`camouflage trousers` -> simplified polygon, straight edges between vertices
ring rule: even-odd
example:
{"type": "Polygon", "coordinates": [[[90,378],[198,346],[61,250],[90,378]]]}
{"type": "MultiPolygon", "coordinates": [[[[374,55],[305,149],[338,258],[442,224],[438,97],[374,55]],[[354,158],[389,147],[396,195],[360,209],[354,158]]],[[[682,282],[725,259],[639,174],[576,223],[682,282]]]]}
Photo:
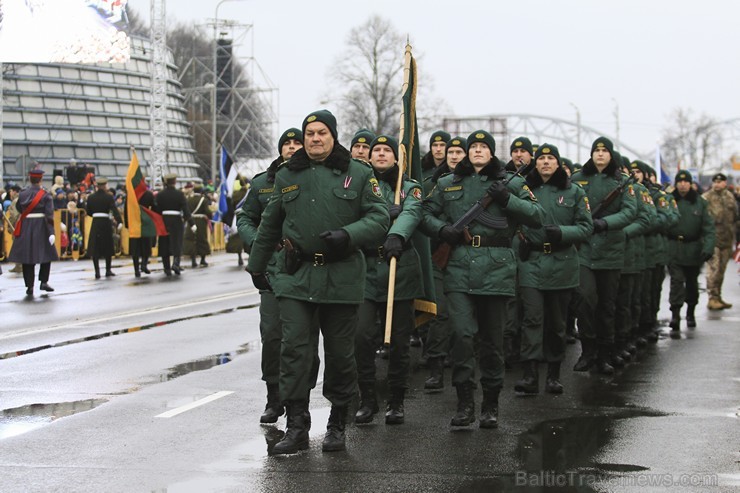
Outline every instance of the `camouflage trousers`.
{"type": "Polygon", "coordinates": [[[707,263],[708,268],[707,275],[707,290],[710,298],[720,298],[724,275],[727,265],[733,251],[731,247],[723,248],[715,247],[713,256],[707,263]]]}

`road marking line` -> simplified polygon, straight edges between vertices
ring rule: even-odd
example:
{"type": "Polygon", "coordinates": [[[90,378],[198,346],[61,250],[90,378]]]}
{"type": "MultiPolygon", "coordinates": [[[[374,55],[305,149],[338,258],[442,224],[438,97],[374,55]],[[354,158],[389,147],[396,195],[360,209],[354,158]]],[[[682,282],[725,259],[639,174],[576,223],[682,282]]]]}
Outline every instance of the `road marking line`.
{"type": "Polygon", "coordinates": [[[234,393],[234,391],[219,391],[209,396],[194,402],[171,410],[161,414],[154,417],[158,418],[170,418],[190,410],[206,404],[226,396],[234,393]]]}

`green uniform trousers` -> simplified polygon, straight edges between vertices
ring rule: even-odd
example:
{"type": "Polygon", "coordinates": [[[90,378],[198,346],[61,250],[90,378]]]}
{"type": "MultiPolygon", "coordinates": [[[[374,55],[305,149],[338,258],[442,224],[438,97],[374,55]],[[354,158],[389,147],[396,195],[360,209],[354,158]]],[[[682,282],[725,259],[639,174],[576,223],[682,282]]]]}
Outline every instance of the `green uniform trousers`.
{"type": "Polygon", "coordinates": [[[443,279],[435,277],[435,292],[436,298],[437,314],[428,324],[428,329],[425,347],[426,354],[428,358],[443,358],[448,356],[452,342],[452,329],[450,324],[448,302],[443,287],[443,279]]]}
{"type": "Polygon", "coordinates": [[[523,360],[530,360],[552,362],[562,362],[565,355],[565,336],[567,312],[573,289],[553,290],[541,290],[529,287],[520,287],[521,296],[520,300],[523,308],[521,356],[523,360]]]}
{"type": "Polygon", "coordinates": [[[685,303],[690,306],[695,306],[698,302],[699,297],[698,284],[698,277],[700,272],[701,266],[685,266],[674,264],[669,265],[670,284],[669,301],[671,309],[676,309],[681,307],[685,303]]]}
{"type": "Polygon", "coordinates": [[[278,298],[283,331],[280,358],[280,397],[283,402],[305,400],[311,388],[311,369],[317,357],[318,349],[314,343],[320,329],[324,339],[324,350],[325,364],[323,394],[334,406],[346,406],[352,401],[357,389],[357,373],[354,352],[354,341],[358,318],[358,304],[320,304],[287,298],[278,298]],[[315,326],[314,319],[317,314],[320,328],[315,326]]]}
{"type": "MultiPolygon", "coordinates": [[[[409,349],[410,335],[414,327],[414,315],[413,300],[394,300],[388,372],[387,379],[389,388],[406,389],[410,363],[409,349]]],[[[359,318],[355,342],[355,357],[357,362],[358,382],[362,384],[374,385],[376,378],[375,356],[377,347],[376,330],[376,321],[379,316],[384,333],[387,303],[365,300],[359,309],[359,318]]]]}
{"type": "Polygon", "coordinates": [[[651,306],[652,323],[657,325],[657,319],[660,308],[660,305],[662,293],[662,289],[666,274],[666,265],[658,265],[653,268],[652,283],[652,308],[651,306]]]}
{"type": "MultiPolygon", "coordinates": [[[[655,268],[646,268],[641,275],[641,293],[640,314],[638,322],[638,327],[642,328],[651,326],[653,317],[652,307],[653,307],[655,303],[653,299],[654,294],[653,285],[653,279],[655,268]]],[[[641,332],[641,328],[638,332],[641,332]]]]}
{"type": "Polygon", "coordinates": [[[475,385],[475,367],[476,363],[474,343],[478,345],[481,387],[485,391],[494,391],[502,387],[504,378],[503,335],[507,319],[506,306],[510,297],[487,295],[473,295],[457,292],[447,292],[450,319],[454,335],[454,344],[451,351],[453,363],[452,382],[454,386],[467,385],[475,385]]]}
{"type": "MultiPolygon", "coordinates": [[[[260,332],[262,348],[261,359],[262,380],[269,384],[279,385],[280,353],[282,334],[282,325],[280,319],[280,311],[278,301],[273,292],[265,291],[260,291],[260,332]]],[[[315,357],[311,372],[311,389],[315,387],[317,379],[320,362],[318,354],[318,338],[319,334],[317,317],[313,317],[312,334],[316,334],[311,343],[315,349],[315,357]]]]}
{"type": "Polygon", "coordinates": [[[621,273],[619,279],[617,297],[615,303],[615,327],[614,339],[620,345],[626,343],[630,338],[634,318],[633,307],[633,298],[636,284],[638,280],[638,275],[621,273]]]}
{"type": "Polygon", "coordinates": [[[617,295],[619,283],[620,271],[616,269],[602,270],[594,270],[582,265],[580,269],[579,286],[578,290],[580,299],[578,310],[578,327],[580,336],[590,342],[600,346],[610,346],[614,343],[615,320],[615,302],[617,295]]]}

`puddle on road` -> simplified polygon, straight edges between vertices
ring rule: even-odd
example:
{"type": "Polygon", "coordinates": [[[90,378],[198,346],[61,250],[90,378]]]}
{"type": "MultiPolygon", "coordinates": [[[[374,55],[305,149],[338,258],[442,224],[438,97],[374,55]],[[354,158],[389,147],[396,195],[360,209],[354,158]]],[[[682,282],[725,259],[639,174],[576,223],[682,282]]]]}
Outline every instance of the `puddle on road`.
{"type": "Polygon", "coordinates": [[[15,408],[2,410],[0,417],[0,439],[16,436],[37,429],[58,419],[93,409],[108,401],[104,399],[89,399],[80,401],[57,403],[33,404],[15,408]]]}
{"type": "Polygon", "coordinates": [[[161,321],[139,326],[131,327],[74,339],[53,344],[39,346],[25,350],[15,351],[0,354],[0,360],[11,358],[37,352],[48,349],[61,347],[74,344],[101,339],[109,337],[147,330],[185,321],[215,316],[242,310],[250,309],[259,307],[259,303],[230,308],[207,313],[161,321]]]}

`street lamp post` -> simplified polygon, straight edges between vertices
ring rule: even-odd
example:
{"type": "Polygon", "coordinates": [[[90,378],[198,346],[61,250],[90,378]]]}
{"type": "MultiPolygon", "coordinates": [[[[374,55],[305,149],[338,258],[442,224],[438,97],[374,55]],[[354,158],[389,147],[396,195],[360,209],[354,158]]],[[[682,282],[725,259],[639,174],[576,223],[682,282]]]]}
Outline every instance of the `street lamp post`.
{"type": "Polygon", "coordinates": [[[619,109],[619,104],[615,98],[611,98],[614,103],[615,107],[613,114],[615,118],[615,127],[616,131],[615,140],[616,140],[615,145],[619,146],[620,138],[620,132],[619,109]]]}
{"type": "Polygon", "coordinates": [[[215,187],[217,168],[217,132],[218,128],[217,123],[218,114],[217,107],[217,92],[219,84],[220,75],[218,72],[218,66],[217,62],[218,54],[218,30],[219,28],[218,13],[219,8],[223,3],[231,1],[247,1],[245,0],[220,0],[216,6],[215,10],[213,28],[213,86],[212,109],[211,116],[212,120],[211,165],[211,178],[215,187]]]}
{"type": "Polygon", "coordinates": [[[581,164],[581,115],[579,109],[575,104],[571,102],[570,105],[575,109],[576,113],[577,138],[577,162],[581,164]]]}

